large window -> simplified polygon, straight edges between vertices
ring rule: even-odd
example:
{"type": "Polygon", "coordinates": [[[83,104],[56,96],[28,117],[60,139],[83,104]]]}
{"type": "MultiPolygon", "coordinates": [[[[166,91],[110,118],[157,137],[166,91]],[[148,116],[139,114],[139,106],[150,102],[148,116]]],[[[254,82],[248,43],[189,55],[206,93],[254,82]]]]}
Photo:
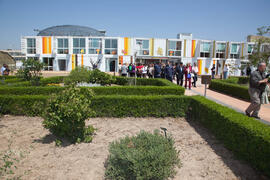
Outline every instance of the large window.
{"type": "Polygon", "coordinates": [[[139,56],[140,55],[149,55],[149,40],[136,40],[136,48],[139,56]]]}
{"type": "Polygon", "coordinates": [[[68,46],[68,39],[57,39],[58,46],[57,53],[60,54],[68,54],[69,53],[68,46]]]}
{"type": "Polygon", "coordinates": [[[209,42],[202,42],[200,46],[200,57],[210,57],[210,51],[211,43],[209,42]]]}
{"type": "Polygon", "coordinates": [[[254,44],[248,44],[248,54],[252,54],[254,50],[254,44]]]}
{"type": "Polygon", "coordinates": [[[216,58],[225,58],[226,44],[227,43],[217,43],[216,54],[216,58]]]}
{"type": "Polygon", "coordinates": [[[86,50],[85,47],[85,38],[73,38],[73,54],[83,54],[87,53],[84,51],[86,50]]]}
{"type": "Polygon", "coordinates": [[[168,44],[169,42],[168,47],[168,55],[171,56],[181,56],[181,41],[169,41],[168,44]]]}
{"type": "Polygon", "coordinates": [[[27,54],[36,54],[36,39],[34,38],[28,38],[27,41],[27,54]]]}
{"type": "Polygon", "coordinates": [[[117,39],[105,39],[105,54],[110,54],[117,55],[117,49],[118,45],[117,43],[117,39]]]}
{"type": "Polygon", "coordinates": [[[240,44],[231,44],[231,47],[230,58],[235,59],[239,59],[240,57],[240,44]]]}
{"type": "Polygon", "coordinates": [[[45,58],[43,58],[43,62],[45,65],[43,67],[45,71],[53,71],[53,64],[54,58],[43,57],[45,58]]]}
{"type": "Polygon", "coordinates": [[[101,50],[102,46],[101,39],[99,38],[89,38],[89,49],[88,53],[91,54],[101,54],[101,50]]]}

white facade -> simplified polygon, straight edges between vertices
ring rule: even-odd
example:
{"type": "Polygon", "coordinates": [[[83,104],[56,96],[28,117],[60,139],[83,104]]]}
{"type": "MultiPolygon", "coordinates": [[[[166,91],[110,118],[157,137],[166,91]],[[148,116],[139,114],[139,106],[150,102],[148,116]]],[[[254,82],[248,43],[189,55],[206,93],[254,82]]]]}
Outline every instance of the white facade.
{"type": "MultiPolygon", "coordinates": [[[[177,39],[147,38],[112,37],[66,36],[25,36],[21,38],[21,47],[22,53],[25,53],[27,58],[35,58],[48,64],[45,70],[49,70],[58,71],[62,70],[66,71],[70,71],[77,66],[84,66],[92,68],[93,64],[97,64],[98,69],[102,71],[117,71],[118,65],[124,63],[134,63],[134,61],[144,63],[152,63],[158,61],[165,61],[189,63],[194,63],[198,64],[199,70],[199,74],[211,74],[210,70],[213,64],[217,64],[217,74],[221,73],[225,63],[229,63],[234,67],[239,67],[242,61],[246,61],[248,57],[248,45],[253,43],[241,42],[233,42],[206,40],[192,39],[192,34],[179,34],[177,39]],[[58,44],[59,41],[64,42],[58,44]]],[[[236,70],[230,74],[239,75],[240,72],[236,70]]]]}

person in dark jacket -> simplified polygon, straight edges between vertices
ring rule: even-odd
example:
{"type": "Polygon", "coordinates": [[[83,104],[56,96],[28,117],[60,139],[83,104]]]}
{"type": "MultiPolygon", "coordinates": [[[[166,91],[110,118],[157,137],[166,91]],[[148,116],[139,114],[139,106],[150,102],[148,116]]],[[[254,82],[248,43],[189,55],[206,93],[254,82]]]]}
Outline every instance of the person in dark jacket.
{"type": "Polygon", "coordinates": [[[245,112],[247,116],[252,117],[259,119],[260,119],[258,115],[261,105],[261,99],[262,93],[263,93],[268,82],[268,78],[266,78],[265,72],[266,68],[266,64],[264,63],[259,63],[258,68],[257,70],[251,73],[250,78],[249,87],[248,91],[250,96],[251,102],[251,103],[245,112]]]}
{"type": "Polygon", "coordinates": [[[184,72],[184,67],[182,62],[181,61],[179,66],[178,64],[176,67],[176,73],[177,85],[181,84],[179,85],[183,86],[183,82],[184,72]]]}
{"type": "Polygon", "coordinates": [[[164,71],[165,75],[165,78],[170,81],[172,82],[173,78],[173,66],[172,68],[168,62],[167,64],[164,71]]]}
{"type": "Polygon", "coordinates": [[[249,76],[250,76],[251,72],[251,69],[249,64],[248,63],[246,70],[246,75],[249,76]]]}
{"type": "Polygon", "coordinates": [[[156,63],[154,66],[154,78],[161,78],[161,69],[159,63],[156,63]]]}
{"type": "Polygon", "coordinates": [[[162,63],[161,68],[161,78],[165,78],[165,64],[162,63]]]}

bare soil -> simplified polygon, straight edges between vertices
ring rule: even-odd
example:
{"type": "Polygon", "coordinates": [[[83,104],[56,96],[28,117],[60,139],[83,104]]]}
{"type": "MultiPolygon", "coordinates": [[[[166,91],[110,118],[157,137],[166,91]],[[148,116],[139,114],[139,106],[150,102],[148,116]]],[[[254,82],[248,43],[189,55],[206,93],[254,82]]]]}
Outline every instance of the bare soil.
{"type": "Polygon", "coordinates": [[[97,180],[104,179],[104,173],[105,171],[104,164],[108,155],[108,149],[109,143],[127,135],[131,136],[136,134],[143,130],[151,132],[162,127],[166,127],[175,140],[177,149],[180,150],[180,156],[182,167],[177,169],[177,174],[174,179],[194,180],[201,179],[214,179],[212,180],[226,179],[230,180],[237,179],[261,179],[262,177],[255,172],[251,167],[244,162],[235,159],[231,152],[224,148],[222,144],[212,135],[198,124],[192,122],[188,122],[182,118],[95,118],[87,121],[87,124],[92,124],[97,130],[96,134],[92,143],[69,144],[68,142],[64,142],[60,148],[55,145],[55,137],[42,127],[42,118],[36,117],[12,116],[5,116],[0,118],[0,154],[6,153],[8,149],[8,144],[11,144],[9,149],[14,153],[14,155],[19,161],[15,163],[17,169],[12,168],[15,174],[0,177],[4,179],[14,177],[19,177],[22,179],[83,179],[97,180]]]}

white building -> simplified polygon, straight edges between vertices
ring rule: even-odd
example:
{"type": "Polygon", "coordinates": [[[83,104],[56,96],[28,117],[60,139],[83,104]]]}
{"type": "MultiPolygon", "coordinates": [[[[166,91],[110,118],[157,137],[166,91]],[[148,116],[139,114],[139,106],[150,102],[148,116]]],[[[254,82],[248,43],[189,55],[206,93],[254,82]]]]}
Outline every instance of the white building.
{"type": "MultiPolygon", "coordinates": [[[[43,70],[64,71],[70,71],[77,66],[81,66],[92,67],[94,63],[101,71],[112,72],[117,70],[119,64],[128,63],[134,63],[134,61],[142,63],[152,63],[158,61],[164,61],[190,63],[198,63],[199,74],[211,74],[210,70],[213,64],[217,64],[216,69],[216,73],[221,73],[225,63],[228,63],[237,69],[243,62],[247,61],[248,56],[252,51],[254,44],[255,43],[218,41],[208,40],[193,39],[192,34],[188,33],[178,34],[176,39],[146,38],[124,37],[109,37],[105,36],[105,31],[99,31],[91,28],[80,26],[62,25],[64,26],[56,26],[45,29],[41,31],[35,36],[25,36],[21,38],[21,45],[22,53],[26,53],[26,58],[35,58],[47,64],[43,70]]],[[[240,75],[238,70],[232,72],[236,75],[240,75]]]]}

